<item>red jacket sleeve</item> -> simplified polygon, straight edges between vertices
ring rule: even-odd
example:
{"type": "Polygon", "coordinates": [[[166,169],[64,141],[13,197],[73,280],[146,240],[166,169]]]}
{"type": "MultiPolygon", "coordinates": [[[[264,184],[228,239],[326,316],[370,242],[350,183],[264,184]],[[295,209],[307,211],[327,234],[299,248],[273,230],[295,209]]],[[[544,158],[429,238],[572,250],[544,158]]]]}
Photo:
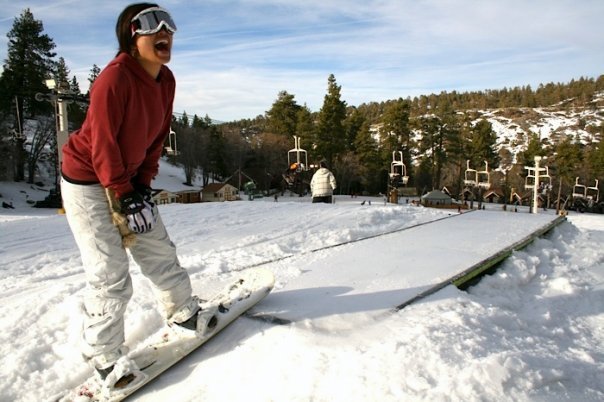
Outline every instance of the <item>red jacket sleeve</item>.
{"type": "Polygon", "coordinates": [[[118,142],[118,134],[127,109],[130,86],[129,80],[125,79],[119,68],[115,67],[106,70],[101,80],[97,79],[91,91],[90,109],[87,114],[87,119],[90,119],[91,147],[91,154],[92,164],[100,182],[105,187],[111,187],[120,195],[133,191],[129,176],[123,159],[121,147],[118,142]]]}
{"type": "Polygon", "coordinates": [[[169,78],[171,78],[170,83],[166,90],[165,99],[170,99],[162,127],[155,140],[149,148],[145,159],[138,171],[137,182],[149,187],[151,182],[158,173],[159,169],[159,160],[164,147],[165,141],[170,132],[172,120],[173,102],[175,92],[175,88],[173,76],[170,73],[169,78]]]}

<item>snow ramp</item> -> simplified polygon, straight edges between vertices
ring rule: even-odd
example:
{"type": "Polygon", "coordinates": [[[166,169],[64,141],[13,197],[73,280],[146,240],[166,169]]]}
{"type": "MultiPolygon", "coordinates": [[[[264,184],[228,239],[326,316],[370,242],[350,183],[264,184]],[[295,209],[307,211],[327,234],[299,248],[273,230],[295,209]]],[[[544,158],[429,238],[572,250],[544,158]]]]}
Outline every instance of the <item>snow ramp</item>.
{"type": "Polygon", "coordinates": [[[301,322],[313,327],[329,330],[351,329],[365,322],[371,322],[383,315],[403,308],[450,285],[462,287],[509,256],[513,252],[522,248],[563,221],[564,217],[544,213],[534,214],[488,211],[474,211],[377,237],[320,251],[287,261],[303,273],[279,286],[247,316],[282,324],[301,322]]]}

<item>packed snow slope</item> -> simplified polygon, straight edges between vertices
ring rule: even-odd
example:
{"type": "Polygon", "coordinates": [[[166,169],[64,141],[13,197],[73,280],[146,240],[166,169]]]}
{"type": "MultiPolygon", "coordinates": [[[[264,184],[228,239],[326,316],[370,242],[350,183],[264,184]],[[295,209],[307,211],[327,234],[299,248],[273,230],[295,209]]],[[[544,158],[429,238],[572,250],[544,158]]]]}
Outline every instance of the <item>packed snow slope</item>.
{"type": "MultiPolygon", "coordinates": [[[[151,402],[178,401],[501,401],[604,400],[604,216],[571,214],[566,222],[506,260],[498,271],[465,292],[450,286],[421,301],[371,321],[364,319],[334,331],[315,326],[312,319],[296,321],[287,326],[246,318],[239,319],[218,336],[134,396],[131,400],[151,402]]],[[[13,200],[15,209],[0,209],[0,401],[43,401],[85,379],[93,371],[80,357],[78,349],[85,278],[78,251],[64,216],[53,211],[33,209],[21,200],[41,196],[30,186],[0,183],[1,200],[13,200]]],[[[385,205],[380,198],[361,206],[362,198],[338,197],[335,205],[311,204],[309,198],[286,197],[227,203],[177,204],[160,206],[160,211],[181,259],[200,293],[237,271],[262,263],[276,274],[275,293],[304,276],[309,263],[314,270],[338,264],[337,247],[310,254],[315,249],[435,220],[452,213],[408,205],[385,205]]],[[[151,286],[133,263],[134,295],[127,310],[126,339],[131,349],[164,326],[151,286]]],[[[485,211],[496,234],[498,221],[514,213],[495,208],[485,211]]],[[[405,243],[396,250],[382,248],[377,240],[372,253],[405,253],[405,243]]],[[[425,259],[444,251],[436,243],[425,259]]],[[[466,247],[464,233],[459,233],[458,241],[466,247]]],[[[531,219],[526,209],[516,213],[531,219]]],[[[308,284],[318,289],[330,284],[308,284]]]]}

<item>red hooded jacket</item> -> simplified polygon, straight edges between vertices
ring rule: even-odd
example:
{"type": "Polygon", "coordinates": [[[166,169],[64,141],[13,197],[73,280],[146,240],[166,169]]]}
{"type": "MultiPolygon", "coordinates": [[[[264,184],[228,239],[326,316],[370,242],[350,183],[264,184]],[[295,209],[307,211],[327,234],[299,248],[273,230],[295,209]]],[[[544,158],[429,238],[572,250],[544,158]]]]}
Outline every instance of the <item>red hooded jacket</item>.
{"type": "Polygon", "coordinates": [[[78,184],[101,183],[103,187],[113,189],[118,197],[132,191],[134,182],[149,186],[153,178],[157,175],[159,167],[158,163],[166,137],[169,133],[172,116],[173,101],[175,92],[175,80],[173,74],[166,66],[162,66],[158,79],[153,79],[133,57],[125,53],[121,53],[107,65],[95,81],[90,92],[90,104],[84,123],[80,129],[72,133],[63,148],[62,173],[65,180],[78,184]]]}

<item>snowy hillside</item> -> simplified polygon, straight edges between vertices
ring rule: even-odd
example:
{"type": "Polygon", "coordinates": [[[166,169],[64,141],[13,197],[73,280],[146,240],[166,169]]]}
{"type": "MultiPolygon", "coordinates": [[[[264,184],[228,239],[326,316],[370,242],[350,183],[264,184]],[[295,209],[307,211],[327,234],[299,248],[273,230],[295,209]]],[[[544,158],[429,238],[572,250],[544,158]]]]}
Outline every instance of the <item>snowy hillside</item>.
{"type": "MultiPolygon", "coordinates": [[[[549,235],[506,260],[497,272],[466,292],[450,286],[422,301],[369,323],[351,323],[348,330],[326,331],[307,319],[283,326],[242,318],[219,336],[135,396],[132,401],[160,402],[167,401],[345,401],[511,401],[604,400],[604,248],[604,215],[572,214],[549,235]]],[[[16,209],[0,209],[0,402],[43,401],[81,381],[93,371],[81,359],[78,348],[84,274],[78,252],[64,217],[55,211],[30,208],[25,200],[45,193],[24,184],[0,183],[1,200],[11,199],[16,209]]],[[[182,265],[190,272],[195,287],[204,290],[206,285],[254,264],[276,260],[264,266],[276,272],[276,291],[305,274],[310,263],[339,264],[328,248],[311,257],[307,251],[446,217],[450,212],[403,205],[386,205],[377,197],[361,206],[363,199],[340,196],[335,205],[311,204],[309,198],[283,197],[276,203],[271,200],[160,206],[161,215],[177,247],[182,265]]],[[[164,326],[149,283],[133,265],[134,295],[127,310],[126,339],[131,348],[164,326]]],[[[179,172],[162,164],[160,181],[166,188],[183,182],[179,172]]],[[[513,212],[485,211],[493,223],[513,212]]],[[[375,247],[375,254],[405,252],[405,243],[395,250],[375,247]]],[[[447,249],[435,244],[432,253],[445,253],[447,249]]],[[[523,208],[517,214],[530,219],[531,215],[523,208]]],[[[330,284],[316,283],[316,290],[330,284]]],[[[457,242],[464,243],[462,232],[457,242]]]]}
{"type": "Polygon", "coordinates": [[[566,137],[570,137],[584,144],[597,142],[601,140],[596,134],[604,124],[604,93],[597,93],[587,107],[574,107],[561,104],[550,107],[534,108],[512,108],[474,111],[477,116],[474,121],[484,118],[490,122],[496,134],[498,149],[508,149],[514,157],[526,149],[531,134],[536,134],[545,146],[555,145],[566,137]]]}
{"type": "Polygon", "coordinates": [[[525,149],[531,133],[537,134],[541,140],[552,145],[569,136],[585,144],[600,141],[593,133],[593,128],[604,125],[604,108],[594,109],[576,109],[566,110],[554,108],[525,108],[510,110],[491,110],[479,112],[482,118],[486,118],[491,124],[497,136],[497,143],[499,147],[509,149],[514,156],[525,149]]]}

